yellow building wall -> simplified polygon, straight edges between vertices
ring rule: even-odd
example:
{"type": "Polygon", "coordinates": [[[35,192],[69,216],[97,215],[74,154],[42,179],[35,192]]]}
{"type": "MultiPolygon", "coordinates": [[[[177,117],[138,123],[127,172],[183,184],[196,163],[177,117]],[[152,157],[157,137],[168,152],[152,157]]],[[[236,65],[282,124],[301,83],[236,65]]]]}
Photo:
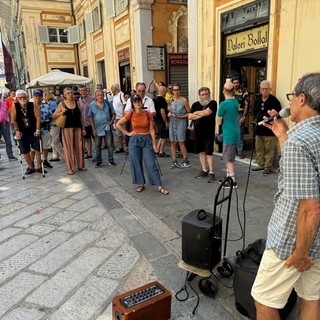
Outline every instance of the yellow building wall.
{"type": "MultiPolygon", "coordinates": [[[[172,43],[172,36],[168,29],[168,22],[171,18],[173,12],[177,11],[181,5],[169,4],[168,5],[167,0],[159,0],[154,2],[152,6],[152,34],[153,44],[151,45],[158,46],[165,46],[166,43],[172,43]]],[[[165,71],[154,71],[154,77],[157,82],[161,81],[166,82],[166,74],[167,70],[165,71]]],[[[167,67],[168,70],[168,64],[167,67]]]]}
{"type": "Polygon", "coordinates": [[[285,99],[285,94],[292,91],[299,78],[305,73],[314,72],[320,72],[320,44],[317,38],[317,30],[319,29],[320,17],[320,1],[316,0],[282,0],[281,3],[280,29],[279,36],[278,72],[277,79],[277,96],[282,103],[284,107],[289,107],[289,102],[285,99]]]}
{"type": "Polygon", "coordinates": [[[76,53],[73,45],[61,44],[44,44],[39,42],[38,31],[38,25],[44,25],[62,27],[66,26],[67,27],[73,24],[70,9],[70,4],[61,2],[49,1],[35,1],[21,0],[19,6],[20,14],[19,18],[21,22],[21,29],[24,33],[26,46],[25,51],[25,59],[26,69],[29,75],[30,80],[40,76],[48,72],[53,68],[64,67],[77,69],[76,53]]]}

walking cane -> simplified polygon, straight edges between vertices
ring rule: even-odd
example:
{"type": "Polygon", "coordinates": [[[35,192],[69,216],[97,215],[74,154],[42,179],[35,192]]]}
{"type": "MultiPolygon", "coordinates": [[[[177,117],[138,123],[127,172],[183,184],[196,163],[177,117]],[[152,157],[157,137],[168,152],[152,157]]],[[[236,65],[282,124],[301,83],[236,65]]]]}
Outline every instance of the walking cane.
{"type": "Polygon", "coordinates": [[[25,175],[23,170],[22,159],[21,151],[20,146],[20,139],[17,139],[15,136],[14,139],[17,143],[18,148],[19,160],[21,169],[22,179],[25,179],[25,175]]]}
{"type": "Polygon", "coordinates": [[[42,175],[43,179],[45,177],[44,168],[42,157],[43,153],[42,147],[41,134],[39,137],[40,154],[41,164],[42,175]]]}
{"type": "Polygon", "coordinates": [[[124,168],[128,155],[128,153],[127,153],[123,162],[123,164],[121,170],[120,175],[122,175],[124,168]]]}

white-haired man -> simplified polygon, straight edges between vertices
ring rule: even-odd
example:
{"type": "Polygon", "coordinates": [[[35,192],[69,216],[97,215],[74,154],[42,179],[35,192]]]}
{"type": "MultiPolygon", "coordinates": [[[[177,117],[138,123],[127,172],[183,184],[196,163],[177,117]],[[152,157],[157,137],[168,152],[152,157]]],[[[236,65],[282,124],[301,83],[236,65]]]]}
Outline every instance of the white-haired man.
{"type": "MultiPolygon", "coordinates": [[[[118,83],[114,83],[111,87],[111,91],[113,95],[113,106],[116,113],[115,124],[124,116],[124,108],[126,104],[126,101],[124,97],[124,93],[122,92],[118,83]]],[[[116,135],[118,136],[119,140],[119,148],[114,152],[119,153],[124,152],[124,135],[117,127],[116,129],[116,135]]]]}

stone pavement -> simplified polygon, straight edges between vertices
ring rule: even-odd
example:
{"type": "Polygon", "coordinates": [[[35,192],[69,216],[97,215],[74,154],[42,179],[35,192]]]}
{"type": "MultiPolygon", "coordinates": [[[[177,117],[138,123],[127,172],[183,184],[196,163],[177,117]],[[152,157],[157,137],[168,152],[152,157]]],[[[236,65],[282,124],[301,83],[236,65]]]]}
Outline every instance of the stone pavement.
{"type": "MultiPolygon", "coordinates": [[[[92,162],[87,162],[88,172],[78,172],[73,176],[67,175],[62,161],[53,163],[54,169],[49,169],[44,179],[40,173],[35,173],[22,180],[19,162],[6,160],[4,146],[0,145],[1,158],[0,167],[0,319],[9,320],[67,319],[82,320],[111,320],[111,300],[115,296],[155,280],[159,281],[172,292],[172,319],[195,319],[203,320],[214,319],[245,319],[235,310],[231,279],[220,279],[218,296],[214,300],[199,293],[196,279],[192,281],[193,287],[200,295],[200,304],[193,318],[192,311],[197,302],[195,294],[189,289],[190,297],[186,302],[178,302],[173,296],[184,284],[186,272],[176,267],[181,258],[181,219],[192,210],[202,208],[212,211],[214,197],[218,183],[209,184],[204,180],[193,179],[200,169],[196,155],[190,155],[192,167],[185,169],[170,169],[171,158],[158,158],[163,175],[163,183],[170,191],[170,195],[162,196],[155,187],[148,187],[141,193],[136,193],[131,181],[128,160],[121,176],[120,172],[125,156],[121,154],[114,157],[118,167],[111,168],[106,165],[95,169],[92,162]]],[[[233,198],[229,235],[229,239],[236,240],[241,236],[237,215],[238,206],[239,220],[243,221],[243,208],[246,212],[246,244],[265,236],[267,223],[272,209],[272,198],[276,188],[276,174],[264,178],[260,172],[250,177],[247,194],[245,190],[248,165],[245,160],[236,164],[237,176],[239,187],[233,198]],[[242,202],[246,194],[245,206],[242,202]]],[[[235,252],[242,248],[242,240],[228,242],[227,256],[234,256],[235,252]]],[[[216,174],[219,179],[224,175],[223,166],[216,155],[216,174]]],[[[225,222],[225,208],[220,213],[225,222]]],[[[296,313],[289,319],[297,319],[296,313]]],[[[103,151],[104,164],[107,158],[103,151]]]]}

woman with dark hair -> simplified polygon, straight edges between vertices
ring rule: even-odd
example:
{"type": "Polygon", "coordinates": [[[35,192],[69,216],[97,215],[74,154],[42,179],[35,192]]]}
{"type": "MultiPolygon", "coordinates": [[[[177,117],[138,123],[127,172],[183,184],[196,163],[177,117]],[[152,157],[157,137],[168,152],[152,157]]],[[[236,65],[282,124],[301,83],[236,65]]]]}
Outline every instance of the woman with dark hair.
{"type": "Polygon", "coordinates": [[[60,102],[56,110],[52,116],[57,119],[59,116],[66,115],[66,120],[64,128],[62,130],[62,139],[64,151],[65,158],[65,162],[68,175],[73,175],[75,170],[75,160],[77,163],[78,170],[82,171],[86,170],[85,167],[84,157],[83,142],[83,137],[82,137],[85,133],[83,119],[80,108],[77,103],[74,99],[74,94],[73,90],[69,87],[64,89],[63,94],[64,100],[60,102]]]}
{"type": "Polygon", "coordinates": [[[160,193],[167,196],[170,192],[162,186],[159,169],[156,161],[155,152],[159,152],[156,143],[153,117],[150,113],[142,108],[142,100],[139,94],[134,94],[131,98],[131,103],[133,111],[128,113],[121,119],[117,122],[116,127],[126,135],[130,137],[129,145],[130,163],[133,183],[138,185],[136,191],[141,193],[144,189],[146,180],[144,174],[142,161],[144,161],[147,173],[148,180],[150,185],[157,185],[160,193]],[[131,121],[132,131],[128,132],[123,126],[127,121],[131,121]]]}
{"type": "Polygon", "coordinates": [[[177,83],[172,85],[173,97],[169,104],[169,110],[168,117],[170,118],[169,127],[169,138],[171,142],[171,151],[173,162],[170,168],[174,168],[178,167],[182,168],[186,168],[190,166],[188,159],[187,150],[185,145],[186,135],[188,120],[188,114],[190,111],[190,107],[187,99],[181,96],[180,93],[181,88],[180,84],[177,83]],[[180,147],[183,157],[183,161],[179,165],[176,159],[177,151],[177,141],[180,147]]]}

